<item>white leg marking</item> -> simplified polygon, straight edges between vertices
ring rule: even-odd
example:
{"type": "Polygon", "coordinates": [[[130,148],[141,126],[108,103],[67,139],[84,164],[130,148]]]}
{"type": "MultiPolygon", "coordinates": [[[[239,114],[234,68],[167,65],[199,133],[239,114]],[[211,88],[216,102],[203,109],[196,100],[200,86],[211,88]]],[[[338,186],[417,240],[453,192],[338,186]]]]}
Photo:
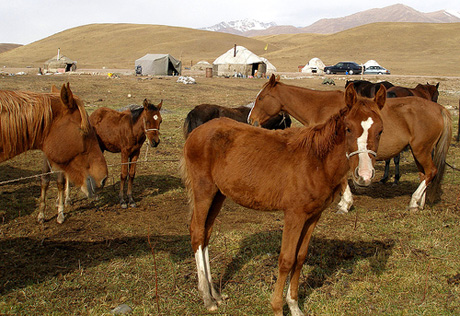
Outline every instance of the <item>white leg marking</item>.
{"type": "Polygon", "coordinates": [[[205,254],[200,245],[195,254],[198,276],[198,288],[201,293],[203,297],[204,303],[208,310],[213,311],[217,309],[217,306],[211,297],[211,293],[210,286],[213,286],[208,281],[205,254]]]}
{"type": "Polygon", "coordinates": [[[205,269],[207,278],[210,288],[212,297],[219,303],[223,302],[222,301],[222,298],[218,291],[215,288],[212,281],[211,269],[210,267],[209,254],[208,247],[207,245],[204,249],[204,257],[205,269]]]}
{"type": "Polygon", "coordinates": [[[286,296],[286,301],[291,312],[291,315],[294,316],[304,316],[304,314],[300,309],[298,305],[298,301],[291,298],[291,284],[289,281],[289,284],[286,296]]]}
{"type": "Polygon", "coordinates": [[[416,191],[413,194],[410,201],[409,208],[418,208],[423,209],[425,202],[425,196],[427,185],[426,187],[426,182],[424,179],[420,184],[416,191]]]}
{"type": "Polygon", "coordinates": [[[337,214],[343,214],[348,213],[348,212],[351,207],[353,203],[353,197],[349,185],[347,184],[346,188],[343,194],[339,203],[338,202],[338,207],[337,214]]]}
{"type": "Polygon", "coordinates": [[[362,177],[365,183],[369,183],[372,179],[373,175],[373,169],[372,162],[367,151],[368,139],[368,132],[374,122],[370,116],[366,121],[360,122],[363,129],[362,135],[357,139],[358,151],[363,151],[359,155],[358,175],[362,177]]]}

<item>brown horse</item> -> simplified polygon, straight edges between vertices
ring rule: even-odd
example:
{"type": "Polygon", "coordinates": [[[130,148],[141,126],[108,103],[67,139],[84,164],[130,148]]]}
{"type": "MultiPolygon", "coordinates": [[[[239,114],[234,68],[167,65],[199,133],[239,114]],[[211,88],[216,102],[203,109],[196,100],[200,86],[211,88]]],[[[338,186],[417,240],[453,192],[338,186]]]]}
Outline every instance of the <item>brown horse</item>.
{"type": "MultiPolygon", "coordinates": [[[[247,118],[252,107],[253,103],[246,105],[232,108],[211,104],[202,104],[198,105],[187,114],[183,127],[184,138],[186,139],[192,130],[210,120],[221,117],[227,117],[240,122],[247,123],[247,118]]],[[[284,129],[290,127],[292,123],[289,114],[281,113],[272,118],[261,126],[268,129],[284,129]]]]}
{"type": "Polygon", "coordinates": [[[360,187],[369,185],[374,174],[373,166],[383,124],[379,113],[385,102],[385,93],[379,93],[374,100],[358,97],[351,85],[345,92],[344,107],[324,123],[313,127],[292,128],[281,131],[274,131],[252,127],[226,118],[215,119],[197,128],[189,135],[184,147],[184,157],[181,163],[183,178],[189,193],[192,210],[190,229],[192,247],[194,251],[198,273],[198,287],[208,310],[215,310],[222,299],[212,283],[208,247],[213,224],[227,196],[244,207],[262,210],[283,210],[285,220],[279,261],[279,272],[271,302],[275,315],[282,315],[284,285],[290,272],[290,281],[286,299],[292,315],[303,315],[298,305],[298,289],[300,272],[306,257],[311,234],[322,213],[346,185],[348,169],[354,170],[353,179],[360,187]]]}
{"type": "Polygon", "coordinates": [[[43,151],[49,161],[51,166],[66,173],[69,178],[75,185],[80,186],[82,191],[88,196],[92,196],[97,188],[103,187],[108,174],[106,161],[98,145],[96,135],[89,122],[88,116],[80,99],[72,93],[69,84],[62,86],[60,93],[37,93],[22,91],[0,91],[0,132],[1,136],[0,149],[0,162],[11,158],[23,152],[33,149],[38,149],[43,151]]]}
{"type": "MultiPolygon", "coordinates": [[[[421,183],[412,196],[409,207],[423,209],[426,196],[431,203],[439,197],[441,181],[444,173],[446,157],[452,134],[452,119],[450,113],[442,106],[434,102],[417,97],[404,97],[400,98],[387,98],[385,106],[381,113],[384,126],[384,130],[377,155],[377,160],[384,160],[389,159],[400,153],[409,144],[420,174],[421,183]]],[[[283,84],[272,76],[262,89],[257,96],[255,104],[248,118],[249,122],[256,125],[263,123],[269,118],[281,111],[287,112],[305,125],[323,122],[345,105],[340,98],[342,91],[319,91],[283,84]]],[[[352,204],[351,190],[347,187],[339,206],[339,212],[347,212],[352,204]]]]}
{"type": "Polygon", "coordinates": [[[96,110],[90,115],[90,122],[94,126],[102,151],[106,150],[113,153],[117,153],[121,152],[121,160],[122,164],[121,171],[119,196],[121,208],[127,208],[128,206],[124,198],[124,188],[126,180],[129,174],[127,193],[128,202],[131,207],[137,207],[132,195],[132,188],[136,170],[136,163],[139,157],[141,148],[146,138],[150,147],[156,147],[160,143],[159,130],[162,119],[160,112],[163,100],[157,105],[151,104],[148,99],[144,99],[143,106],[135,105],[129,106],[118,111],[104,107],[96,110]]]}
{"type": "Polygon", "coordinates": [[[365,97],[372,98],[376,95],[374,94],[379,90],[381,85],[385,86],[388,92],[388,89],[394,86],[393,84],[387,81],[383,81],[375,83],[365,80],[347,80],[345,85],[345,89],[349,84],[353,83],[357,94],[365,97]]]}
{"type": "Polygon", "coordinates": [[[416,96],[436,102],[438,101],[439,93],[438,89],[440,84],[432,85],[428,83],[426,84],[419,84],[414,88],[410,88],[399,86],[393,86],[387,90],[387,97],[390,98],[399,97],[412,96],[416,96]]]}

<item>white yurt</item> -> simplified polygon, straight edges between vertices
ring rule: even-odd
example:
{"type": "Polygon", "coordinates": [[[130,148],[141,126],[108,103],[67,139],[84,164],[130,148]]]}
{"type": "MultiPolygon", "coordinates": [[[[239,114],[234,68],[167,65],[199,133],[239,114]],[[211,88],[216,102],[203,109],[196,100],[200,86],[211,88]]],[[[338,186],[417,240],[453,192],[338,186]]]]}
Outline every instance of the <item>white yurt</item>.
{"type": "Polygon", "coordinates": [[[319,58],[316,57],[311,59],[310,60],[302,69],[301,73],[314,74],[312,73],[320,74],[324,73],[324,69],[325,65],[319,58]]]}

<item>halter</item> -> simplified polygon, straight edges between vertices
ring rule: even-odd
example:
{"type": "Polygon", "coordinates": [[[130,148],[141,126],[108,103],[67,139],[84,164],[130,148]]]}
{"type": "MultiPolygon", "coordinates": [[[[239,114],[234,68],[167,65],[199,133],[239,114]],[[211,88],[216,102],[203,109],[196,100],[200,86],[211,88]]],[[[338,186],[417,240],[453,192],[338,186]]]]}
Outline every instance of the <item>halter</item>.
{"type": "Polygon", "coordinates": [[[145,118],[143,119],[144,131],[146,133],[152,131],[158,131],[159,133],[159,129],[157,128],[153,128],[147,129],[146,126],[146,122],[145,118]]]}
{"type": "Polygon", "coordinates": [[[351,153],[350,154],[346,153],[346,154],[347,159],[351,159],[349,158],[357,154],[363,153],[372,154],[375,158],[377,155],[377,153],[373,151],[368,149],[363,149],[365,150],[358,150],[351,153]]]}

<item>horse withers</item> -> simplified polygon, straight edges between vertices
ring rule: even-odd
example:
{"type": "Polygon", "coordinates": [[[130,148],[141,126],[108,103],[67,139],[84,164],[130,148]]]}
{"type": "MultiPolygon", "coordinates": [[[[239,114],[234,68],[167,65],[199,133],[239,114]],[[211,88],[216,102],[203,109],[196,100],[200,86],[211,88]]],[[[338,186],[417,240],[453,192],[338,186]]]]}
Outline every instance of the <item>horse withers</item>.
{"type": "Polygon", "coordinates": [[[357,96],[354,89],[350,86],[345,93],[344,107],[322,124],[311,127],[292,128],[280,131],[272,131],[243,124],[227,118],[214,119],[192,131],[185,142],[183,159],[181,163],[182,175],[190,197],[192,212],[190,227],[191,240],[198,272],[198,286],[207,309],[215,311],[222,298],[212,283],[208,248],[213,224],[227,196],[244,207],[262,210],[283,210],[285,220],[279,260],[279,272],[271,302],[275,315],[282,315],[283,291],[289,272],[290,280],[286,299],[292,315],[303,315],[298,305],[298,289],[300,272],[306,257],[311,234],[322,213],[347,184],[348,169],[353,170],[353,179],[360,187],[369,185],[375,173],[373,167],[383,125],[379,113],[385,102],[385,93],[379,93],[374,100],[357,96]]]}
{"type": "Polygon", "coordinates": [[[133,180],[135,176],[136,168],[136,163],[139,157],[141,148],[146,139],[150,147],[157,147],[160,142],[160,125],[162,121],[162,117],[160,113],[163,101],[156,105],[152,104],[148,99],[144,99],[142,106],[137,105],[133,105],[123,108],[118,111],[104,107],[95,110],[90,116],[90,122],[94,126],[100,146],[103,151],[108,151],[114,153],[121,153],[121,169],[119,199],[122,208],[133,207],[137,207],[132,195],[133,180]],[[125,182],[128,177],[127,195],[128,203],[125,199],[124,190],[125,182]]]}
{"type": "Polygon", "coordinates": [[[98,145],[96,135],[90,123],[82,101],[73,94],[68,83],[60,88],[60,93],[37,93],[25,91],[0,91],[0,129],[1,133],[0,152],[0,162],[7,160],[23,152],[34,149],[42,150],[53,168],[65,172],[72,182],[79,187],[88,196],[93,196],[97,188],[103,187],[108,174],[106,161],[98,145]]]}

